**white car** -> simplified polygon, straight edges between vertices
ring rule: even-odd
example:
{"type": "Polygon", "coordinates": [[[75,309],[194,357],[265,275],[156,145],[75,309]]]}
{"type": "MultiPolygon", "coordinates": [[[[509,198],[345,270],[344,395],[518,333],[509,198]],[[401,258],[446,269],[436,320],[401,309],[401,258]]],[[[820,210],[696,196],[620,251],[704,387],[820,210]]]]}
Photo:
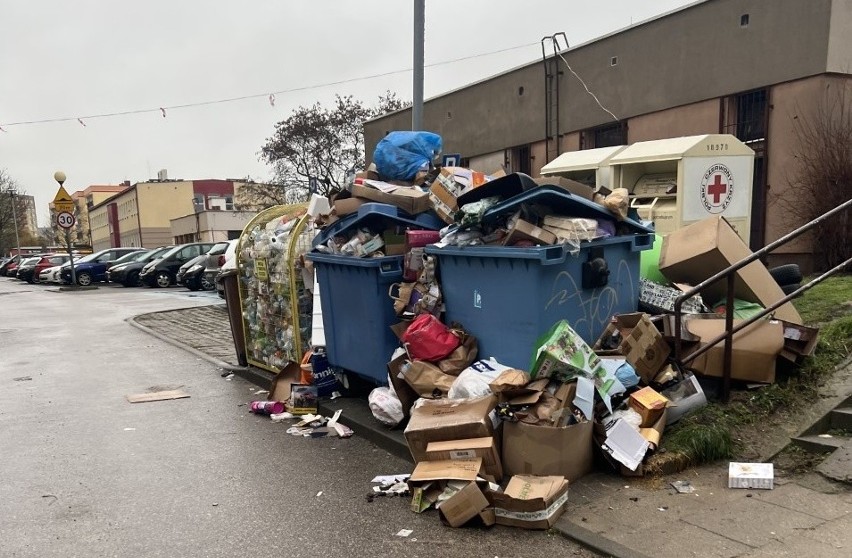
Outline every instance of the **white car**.
{"type": "Polygon", "coordinates": [[[62,268],[67,266],[70,264],[66,263],[61,265],[51,267],[44,270],[40,273],[39,277],[39,281],[43,283],[54,283],[61,284],[61,278],[60,273],[62,268]]]}

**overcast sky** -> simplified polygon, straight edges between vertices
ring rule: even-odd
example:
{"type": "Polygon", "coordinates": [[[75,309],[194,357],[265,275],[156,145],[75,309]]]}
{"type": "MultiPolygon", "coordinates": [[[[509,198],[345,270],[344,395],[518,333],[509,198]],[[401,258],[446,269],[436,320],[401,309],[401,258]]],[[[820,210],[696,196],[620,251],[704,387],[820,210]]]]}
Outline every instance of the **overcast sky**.
{"type": "MultiPolygon", "coordinates": [[[[268,178],[268,169],[258,161],[257,153],[275,125],[298,106],[329,102],[335,94],[350,95],[371,102],[387,89],[411,99],[411,71],[327,87],[312,86],[412,68],[412,0],[244,0],[148,0],[144,2],[109,0],[0,0],[0,159],[0,163],[28,194],[35,195],[40,225],[47,225],[47,205],[56,193],[53,171],[63,169],[68,177],[66,187],[71,194],[92,184],[136,182],[156,177],[158,169],[167,169],[170,178],[268,178]],[[251,95],[259,98],[167,110],[165,119],[158,108],[251,95]],[[146,109],[154,112],[99,118],[85,116],[146,109]],[[10,125],[17,122],[69,118],[68,122],[10,125]],[[269,92],[308,87],[301,91],[277,94],[273,107],[267,97],[269,92]]],[[[539,58],[541,37],[564,30],[573,46],[687,4],[692,0],[426,0],[426,65],[481,54],[473,59],[434,66],[425,70],[426,98],[539,58]]]]}

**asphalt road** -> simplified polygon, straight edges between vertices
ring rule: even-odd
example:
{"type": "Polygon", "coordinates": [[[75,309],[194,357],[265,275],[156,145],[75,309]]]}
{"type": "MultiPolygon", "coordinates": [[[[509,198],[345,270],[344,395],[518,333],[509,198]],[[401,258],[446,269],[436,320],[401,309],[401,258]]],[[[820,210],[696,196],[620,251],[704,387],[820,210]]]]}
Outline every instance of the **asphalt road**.
{"type": "Polygon", "coordinates": [[[488,529],[452,529],[441,525],[434,511],[419,515],[409,512],[407,499],[393,498],[366,499],[373,475],[409,472],[411,466],[357,436],[345,440],[297,438],[286,434],[287,425],[249,414],[247,405],[256,387],[239,379],[224,380],[216,367],[131,327],[124,319],[141,313],[219,302],[214,293],[197,295],[181,289],[125,289],[110,286],[75,294],[0,277],[0,557],[141,557],[262,556],[339,557],[344,556],[431,557],[517,557],[594,556],[557,534],[499,527],[488,529]],[[191,398],[130,405],[124,396],[158,387],[182,387],[191,398]],[[395,536],[402,528],[414,531],[407,537],[395,536]]]}

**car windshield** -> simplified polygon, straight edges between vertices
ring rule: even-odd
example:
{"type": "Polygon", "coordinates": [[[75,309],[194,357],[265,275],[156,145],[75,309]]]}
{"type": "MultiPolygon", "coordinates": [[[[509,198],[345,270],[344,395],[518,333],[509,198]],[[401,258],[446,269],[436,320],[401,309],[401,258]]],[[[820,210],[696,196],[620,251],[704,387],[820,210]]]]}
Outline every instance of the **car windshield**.
{"type": "Polygon", "coordinates": [[[160,258],[168,251],[172,250],[174,248],[171,246],[167,247],[163,247],[153,250],[140,260],[141,261],[151,262],[152,261],[160,258]]]}
{"type": "Polygon", "coordinates": [[[94,253],[75,260],[74,264],[75,263],[83,263],[93,261],[101,254],[99,251],[98,253],[94,253]]]}
{"type": "Polygon", "coordinates": [[[142,255],[147,254],[147,251],[137,251],[135,252],[130,252],[118,258],[110,263],[113,265],[135,261],[142,255]]]}
{"type": "Polygon", "coordinates": [[[211,248],[207,254],[208,255],[218,255],[223,254],[227,249],[230,243],[226,242],[221,242],[223,243],[218,243],[211,248]]]}

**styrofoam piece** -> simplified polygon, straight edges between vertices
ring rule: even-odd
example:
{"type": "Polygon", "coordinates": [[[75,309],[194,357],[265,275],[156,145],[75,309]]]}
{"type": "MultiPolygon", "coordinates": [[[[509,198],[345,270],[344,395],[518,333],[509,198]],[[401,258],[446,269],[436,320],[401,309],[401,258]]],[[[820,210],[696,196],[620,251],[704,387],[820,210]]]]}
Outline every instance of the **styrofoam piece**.
{"type": "Polygon", "coordinates": [[[326,215],[330,213],[331,207],[328,198],[315,193],[313,193],[309,202],[307,213],[313,218],[315,218],[319,215],[326,215]]]}
{"type": "Polygon", "coordinates": [[[311,341],[312,347],[325,347],[326,343],[320,295],[320,290],[317,277],[314,274],[313,297],[312,326],[311,341]]]}

